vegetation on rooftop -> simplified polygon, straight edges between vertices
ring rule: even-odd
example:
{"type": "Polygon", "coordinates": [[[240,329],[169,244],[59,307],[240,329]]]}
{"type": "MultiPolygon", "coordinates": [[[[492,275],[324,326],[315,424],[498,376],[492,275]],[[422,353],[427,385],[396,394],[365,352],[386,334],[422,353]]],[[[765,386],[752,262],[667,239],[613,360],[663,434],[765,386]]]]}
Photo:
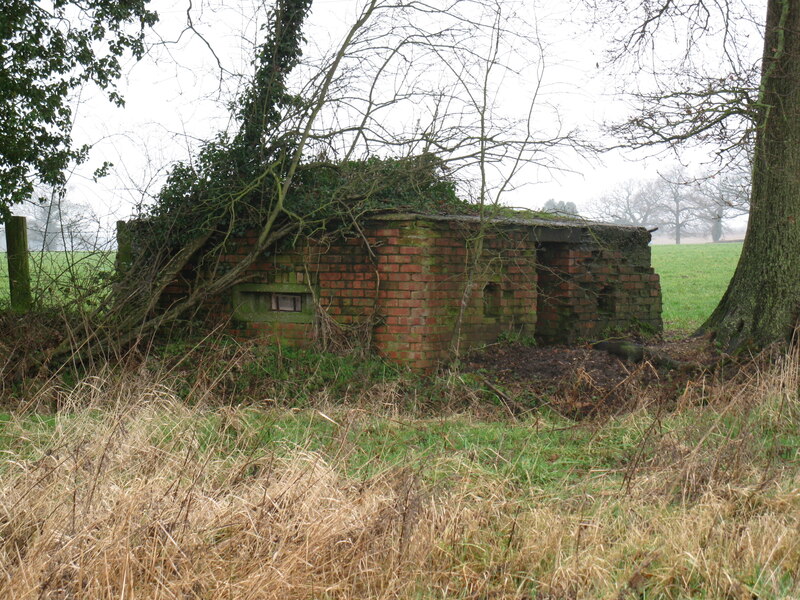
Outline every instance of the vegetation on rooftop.
{"type": "MultiPolygon", "coordinates": [[[[299,231],[309,234],[333,223],[338,227],[350,228],[360,218],[371,213],[393,210],[429,214],[475,214],[478,207],[456,197],[456,183],[450,178],[444,162],[433,154],[397,158],[372,158],[337,162],[318,161],[300,164],[286,195],[283,207],[285,218],[296,223],[299,231]]],[[[276,200],[277,191],[273,180],[264,180],[243,190],[234,198],[235,183],[218,174],[207,174],[185,165],[180,165],[173,170],[166,186],[161,191],[158,202],[142,214],[145,224],[139,227],[136,243],[161,248],[165,246],[175,248],[206,232],[205,228],[212,227],[222,235],[230,231],[241,233],[248,229],[260,229],[276,200]],[[231,201],[226,203],[218,201],[223,195],[231,201]],[[203,201],[212,196],[214,201],[203,201]]],[[[211,170],[221,161],[224,152],[214,145],[201,152],[201,164],[212,163],[211,170]],[[206,152],[221,152],[213,161],[206,152]]]]}

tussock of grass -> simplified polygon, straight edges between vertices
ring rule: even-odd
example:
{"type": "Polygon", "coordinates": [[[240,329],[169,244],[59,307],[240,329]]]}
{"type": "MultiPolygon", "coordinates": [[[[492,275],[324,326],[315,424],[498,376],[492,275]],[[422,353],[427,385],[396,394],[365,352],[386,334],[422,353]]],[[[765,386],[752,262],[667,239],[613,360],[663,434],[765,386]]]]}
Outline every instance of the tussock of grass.
{"type": "Polygon", "coordinates": [[[477,421],[465,414],[428,420],[375,409],[320,406],[299,410],[188,406],[166,386],[148,376],[88,378],[69,391],[55,390],[62,410],[56,415],[7,414],[1,422],[4,458],[0,472],[0,598],[688,598],[792,598],[798,594],[800,562],[800,497],[797,458],[800,412],[797,357],[789,357],[776,368],[753,369],[732,383],[704,381],[688,387],[676,412],[638,411],[609,421],[576,423],[542,413],[523,421],[477,421]]]}

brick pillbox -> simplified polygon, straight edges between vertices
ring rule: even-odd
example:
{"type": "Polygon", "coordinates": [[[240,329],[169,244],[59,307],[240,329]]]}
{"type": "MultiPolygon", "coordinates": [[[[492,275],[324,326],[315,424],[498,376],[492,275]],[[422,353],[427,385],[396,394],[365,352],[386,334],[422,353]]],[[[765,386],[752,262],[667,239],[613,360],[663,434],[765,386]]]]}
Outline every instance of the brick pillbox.
{"type": "MultiPolygon", "coordinates": [[[[505,332],[535,338],[542,343],[570,343],[597,338],[610,332],[645,328],[654,332],[662,330],[660,280],[651,267],[648,231],[642,228],[607,225],[592,222],[516,218],[481,220],[476,217],[386,213],[361,221],[359,234],[333,234],[271,249],[249,267],[246,281],[206,303],[200,311],[209,323],[225,321],[227,332],[240,339],[262,338],[265,342],[312,348],[320,309],[343,326],[369,322],[373,349],[388,359],[416,369],[429,370],[448,360],[457,334],[460,350],[496,341],[505,332]]],[[[159,304],[163,308],[187,295],[197,274],[192,264],[167,287],[159,304]]],[[[257,235],[253,232],[227,240],[220,264],[233,264],[248,253],[257,235]]]]}

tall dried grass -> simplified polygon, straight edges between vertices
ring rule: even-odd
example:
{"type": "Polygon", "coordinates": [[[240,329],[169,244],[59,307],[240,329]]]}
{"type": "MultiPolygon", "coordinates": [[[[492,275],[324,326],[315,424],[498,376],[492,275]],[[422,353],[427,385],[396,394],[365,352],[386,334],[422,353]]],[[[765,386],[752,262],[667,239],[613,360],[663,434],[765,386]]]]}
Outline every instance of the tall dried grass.
{"type": "Polygon", "coordinates": [[[55,427],[35,427],[27,416],[17,415],[4,427],[4,460],[0,469],[0,599],[199,598],[517,598],[796,598],[800,571],[800,480],[791,460],[768,456],[776,437],[800,424],[797,390],[800,365],[795,355],[776,368],[758,370],[735,382],[699,382],[687,389],[678,412],[668,416],[641,411],[596,428],[622,428],[640,441],[619,472],[585,474],[606,482],[591,494],[552,489],[524,494],[517,486],[465,462],[437,477],[426,476],[433,463],[459,460],[451,456],[428,457],[426,465],[388,466],[367,472],[348,472],[338,452],[312,452],[309,445],[260,444],[261,435],[242,409],[189,407],[175,398],[168,388],[147,378],[90,378],[60,398],[55,427]]]}

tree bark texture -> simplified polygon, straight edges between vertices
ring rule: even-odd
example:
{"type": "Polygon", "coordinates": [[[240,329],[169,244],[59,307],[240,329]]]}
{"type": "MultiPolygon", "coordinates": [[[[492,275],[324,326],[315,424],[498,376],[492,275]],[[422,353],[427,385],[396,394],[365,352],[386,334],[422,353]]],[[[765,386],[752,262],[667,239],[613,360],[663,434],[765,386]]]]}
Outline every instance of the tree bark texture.
{"type": "Polygon", "coordinates": [[[740,260],[727,290],[719,304],[702,329],[715,332],[717,341],[729,351],[751,348],[762,348],[774,342],[789,340],[795,331],[800,305],[800,0],[768,0],[764,54],[759,101],[749,223],[740,260]]]}

